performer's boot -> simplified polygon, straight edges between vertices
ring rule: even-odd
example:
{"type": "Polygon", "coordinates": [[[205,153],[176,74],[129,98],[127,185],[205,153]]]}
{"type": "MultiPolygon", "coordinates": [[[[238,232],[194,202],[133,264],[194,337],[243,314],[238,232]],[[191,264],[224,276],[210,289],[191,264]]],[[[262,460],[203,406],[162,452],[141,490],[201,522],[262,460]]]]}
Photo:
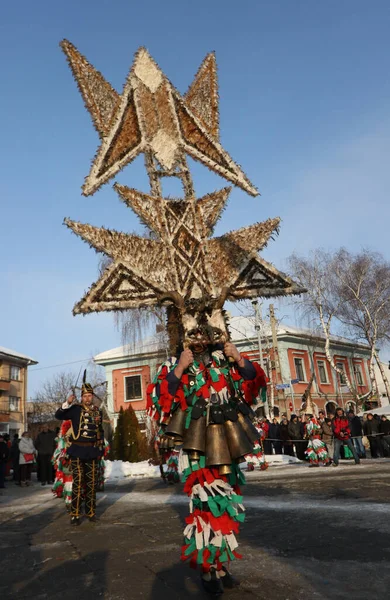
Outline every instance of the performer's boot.
{"type": "Polygon", "coordinates": [[[71,525],[75,526],[79,526],[81,523],[81,521],[79,517],[72,516],[70,521],[71,525]]]}
{"type": "Polygon", "coordinates": [[[223,566],[221,571],[218,572],[219,576],[224,588],[228,589],[232,589],[239,586],[240,585],[240,581],[231,575],[227,568],[223,566]]]}
{"type": "Polygon", "coordinates": [[[201,579],[203,588],[205,591],[211,595],[216,596],[223,594],[223,586],[215,568],[213,566],[207,574],[203,574],[201,579]]]}
{"type": "Polygon", "coordinates": [[[94,515],[93,515],[89,517],[88,518],[89,521],[94,523],[98,521],[97,517],[94,515]]]}

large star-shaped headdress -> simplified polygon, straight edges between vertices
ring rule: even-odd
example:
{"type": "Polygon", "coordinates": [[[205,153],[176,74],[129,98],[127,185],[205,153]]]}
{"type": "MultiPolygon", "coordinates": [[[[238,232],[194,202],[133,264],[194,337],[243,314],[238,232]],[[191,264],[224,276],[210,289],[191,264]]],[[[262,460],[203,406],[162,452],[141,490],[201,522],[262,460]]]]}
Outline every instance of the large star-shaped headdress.
{"type": "Polygon", "coordinates": [[[189,155],[255,197],[259,193],[219,143],[219,116],[216,61],[213,53],[206,56],[185,96],[181,96],[162,72],[145,48],[139,48],[121,95],[117,93],[103,77],[78,51],[69,41],[63,41],[61,45],[66,55],[82,95],[102,141],[83,187],[83,193],[89,196],[141,153],[153,155],[162,167],[172,172],[179,165],[184,153],[189,155]]]}
{"type": "Polygon", "coordinates": [[[74,309],[74,313],[126,309],[157,304],[176,294],[184,301],[191,302],[206,298],[219,299],[224,289],[224,297],[234,299],[302,293],[301,289],[288,277],[259,257],[258,253],[278,229],[279,218],[272,219],[211,239],[213,229],[228,198],[230,188],[225,188],[196,200],[186,159],[187,153],[253,196],[259,193],[219,143],[218,95],[215,56],[211,53],[205,58],[186,95],[182,98],[144,48],[139,49],[122,93],[118,94],[103,77],[68,41],[61,43],[102,142],[82,189],[86,196],[93,193],[140,153],[144,152],[151,185],[151,195],[124,186],[114,185],[120,197],[156,235],[156,239],[150,239],[66,220],[66,225],[98,251],[111,257],[111,263],[74,309]],[[181,200],[166,199],[161,196],[161,178],[174,175],[182,180],[186,198],[181,200]]]}

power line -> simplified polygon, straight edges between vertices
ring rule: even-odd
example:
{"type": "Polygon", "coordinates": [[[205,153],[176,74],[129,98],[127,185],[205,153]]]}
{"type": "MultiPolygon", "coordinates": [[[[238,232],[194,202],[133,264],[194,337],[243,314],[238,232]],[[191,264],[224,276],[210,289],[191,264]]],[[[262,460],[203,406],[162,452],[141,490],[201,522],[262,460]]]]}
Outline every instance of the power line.
{"type": "Polygon", "coordinates": [[[70,362],[53,365],[44,367],[32,368],[29,369],[29,373],[33,372],[34,371],[49,369],[74,364],[90,361],[91,359],[92,358],[88,358],[86,359],[82,359],[70,362]]]}

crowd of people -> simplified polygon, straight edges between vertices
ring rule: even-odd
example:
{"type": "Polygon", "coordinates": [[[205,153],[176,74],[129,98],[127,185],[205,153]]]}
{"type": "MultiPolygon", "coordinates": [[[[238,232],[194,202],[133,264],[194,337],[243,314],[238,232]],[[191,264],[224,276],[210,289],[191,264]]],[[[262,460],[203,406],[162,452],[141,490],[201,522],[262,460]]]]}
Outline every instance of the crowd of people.
{"type": "Polygon", "coordinates": [[[318,417],[308,414],[301,416],[293,414],[289,420],[284,413],[280,419],[274,418],[270,421],[265,416],[258,421],[262,431],[262,443],[264,455],[283,454],[290,456],[295,456],[300,460],[308,460],[313,466],[321,463],[338,466],[341,453],[343,458],[353,458],[356,464],[366,457],[366,448],[362,439],[366,438],[371,458],[390,457],[390,420],[385,416],[380,416],[369,413],[362,419],[351,410],[346,414],[342,408],[337,408],[335,415],[326,415],[324,411],[319,411],[318,417]]]}
{"type": "Polygon", "coordinates": [[[58,429],[55,432],[50,430],[47,424],[44,424],[34,441],[28,431],[23,432],[21,437],[16,433],[11,441],[9,434],[0,435],[0,488],[4,488],[6,478],[9,478],[12,470],[12,480],[18,485],[25,487],[32,485],[32,480],[31,476],[34,466],[36,467],[37,477],[42,486],[48,485],[52,485],[54,480],[54,472],[52,460],[57,441],[58,429]]]}

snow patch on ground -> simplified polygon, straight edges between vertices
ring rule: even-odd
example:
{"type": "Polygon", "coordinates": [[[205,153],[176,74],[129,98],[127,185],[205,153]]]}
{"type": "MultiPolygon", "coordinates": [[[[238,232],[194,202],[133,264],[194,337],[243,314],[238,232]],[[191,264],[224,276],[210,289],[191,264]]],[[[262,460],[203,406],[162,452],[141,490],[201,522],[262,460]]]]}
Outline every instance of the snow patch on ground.
{"type": "MultiPolygon", "coordinates": [[[[107,480],[118,479],[123,479],[132,477],[159,478],[160,476],[160,471],[158,466],[150,465],[148,461],[143,461],[136,463],[125,462],[118,460],[113,461],[107,460],[106,465],[105,477],[107,480]]],[[[281,466],[301,462],[297,458],[284,455],[272,455],[265,457],[270,467],[277,466],[281,466]]],[[[247,467],[246,461],[240,465],[242,470],[246,471],[247,467]]]]}
{"type": "Polygon", "coordinates": [[[160,471],[158,466],[150,465],[148,461],[143,461],[135,463],[126,462],[119,460],[112,461],[108,460],[106,462],[105,479],[122,479],[132,477],[147,477],[149,478],[160,477],[160,471]]]}

